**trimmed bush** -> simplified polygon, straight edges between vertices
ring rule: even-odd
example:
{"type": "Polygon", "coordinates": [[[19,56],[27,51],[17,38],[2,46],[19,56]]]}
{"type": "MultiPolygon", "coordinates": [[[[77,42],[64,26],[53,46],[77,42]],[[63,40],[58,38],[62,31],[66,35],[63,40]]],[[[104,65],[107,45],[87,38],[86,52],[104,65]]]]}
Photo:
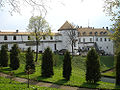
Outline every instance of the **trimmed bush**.
{"type": "Polygon", "coordinates": [[[8,65],[8,55],[7,51],[8,53],[8,48],[6,44],[1,46],[0,57],[0,66],[3,67],[7,67],[8,65]]]}
{"type": "Polygon", "coordinates": [[[63,77],[67,80],[69,80],[70,79],[72,67],[71,66],[71,59],[70,54],[67,50],[64,56],[63,65],[63,77]]]}
{"type": "Polygon", "coordinates": [[[33,51],[32,53],[30,46],[27,50],[26,55],[26,62],[25,71],[27,72],[29,68],[30,72],[31,73],[35,72],[35,67],[34,60],[33,51]]]}
{"type": "Polygon", "coordinates": [[[95,50],[95,49],[92,48],[88,53],[87,55],[86,66],[86,81],[89,83],[95,83],[99,81],[101,77],[100,68],[99,57],[95,50]]]}
{"type": "Polygon", "coordinates": [[[117,53],[116,62],[116,85],[119,85],[120,87],[120,52],[117,53]]]}
{"type": "Polygon", "coordinates": [[[41,71],[42,77],[50,77],[53,75],[54,75],[53,70],[53,57],[52,52],[49,47],[47,48],[46,48],[43,54],[42,59],[42,69],[41,67],[42,71],[41,69],[42,73],[41,71]]]}
{"type": "Polygon", "coordinates": [[[20,51],[17,44],[14,44],[11,50],[10,51],[10,68],[13,70],[17,70],[18,69],[20,65],[19,64],[19,55],[20,51]]]}

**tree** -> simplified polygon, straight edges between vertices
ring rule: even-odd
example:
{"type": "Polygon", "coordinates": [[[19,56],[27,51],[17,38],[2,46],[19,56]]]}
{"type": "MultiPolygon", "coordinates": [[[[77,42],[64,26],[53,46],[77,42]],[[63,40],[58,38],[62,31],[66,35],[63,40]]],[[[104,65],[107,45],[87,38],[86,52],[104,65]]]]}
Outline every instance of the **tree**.
{"type": "Polygon", "coordinates": [[[17,44],[14,44],[11,50],[10,51],[10,68],[14,70],[17,70],[18,69],[20,64],[19,63],[19,55],[20,51],[17,44]]]}
{"type": "Polygon", "coordinates": [[[49,47],[47,48],[46,48],[43,54],[42,59],[42,69],[41,67],[42,71],[41,69],[42,72],[41,73],[43,77],[52,77],[50,76],[54,75],[53,68],[53,57],[52,52],[49,47]]]}
{"type": "Polygon", "coordinates": [[[70,54],[67,50],[64,56],[63,65],[63,77],[67,80],[71,79],[70,78],[72,69],[71,64],[71,59],[70,54]]]}
{"type": "Polygon", "coordinates": [[[120,52],[118,52],[116,58],[116,85],[119,85],[120,87],[120,52]]]}
{"type": "Polygon", "coordinates": [[[30,46],[27,50],[26,55],[26,62],[25,71],[28,71],[30,68],[30,73],[33,73],[35,70],[34,58],[33,53],[31,50],[30,46]],[[28,69],[28,67],[29,67],[29,68],[28,69]]]}
{"type": "Polygon", "coordinates": [[[0,65],[3,67],[7,67],[8,65],[8,50],[7,45],[3,45],[1,46],[0,57],[0,65]]]}
{"type": "Polygon", "coordinates": [[[87,55],[86,66],[86,81],[90,83],[95,83],[99,81],[101,77],[100,70],[99,56],[98,55],[95,50],[95,49],[92,48],[88,53],[87,55]]]}
{"type": "Polygon", "coordinates": [[[23,8],[24,7],[29,7],[33,10],[31,11],[34,12],[36,11],[41,13],[39,14],[44,14],[42,13],[46,14],[47,12],[47,6],[48,2],[47,4],[45,3],[50,1],[47,0],[0,0],[0,8],[5,8],[7,6],[10,8],[9,11],[12,16],[13,12],[21,13],[21,11],[23,8]]]}
{"type": "Polygon", "coordinates": [[[76,40],[77,36],[76,31],[75,29],[67,31],[66,32],[68,37],[69,37],[68,41],[71,47],[72,51],[72,57],[74,53],[74,47],[76,44],[76,40]]]}
{"type": "Polygon", "coordinates": [[[29,21],[28,30],[31,34],[31,35],[35,37],[33,40],[35,40],[36,48],[36,57],[35,61],[37,62],[38,56],[38,47],[40,43],[40,40],[51,32],[49,25],[44,18],[41,17],[43,16],[34,16],[36,17],[31,17],[29,21]]]}

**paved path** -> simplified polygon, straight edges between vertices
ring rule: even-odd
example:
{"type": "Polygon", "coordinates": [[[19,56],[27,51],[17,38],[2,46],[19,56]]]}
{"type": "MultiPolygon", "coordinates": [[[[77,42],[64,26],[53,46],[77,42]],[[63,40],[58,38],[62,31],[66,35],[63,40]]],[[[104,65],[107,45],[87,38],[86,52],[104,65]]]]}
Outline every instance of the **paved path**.
{"type": "MultiPolygon", "coordinates": [[[[30,80],[30,84],[35,85],[42,86],[40,87],[45,87],[58,88],[64,90],[99,90],[97,89],[92,89],[84,88],[74,87],[61,85],[53,84],[51,83],[39,82],[32,80],[30,80]]],[[[27,79],[24,78],[14,77],[13,80],[23,83],[27,83],[27,79]]],[[[0,76],[7,78],[11,78],[9,77],[11,76],[0,72],[0,76]]]]}
{"type": "Polygon", "coordinates": [[[105,82],[114,83],[116,82],[115,78],[103,77],[101,77],[101,81],[105,82]]]}

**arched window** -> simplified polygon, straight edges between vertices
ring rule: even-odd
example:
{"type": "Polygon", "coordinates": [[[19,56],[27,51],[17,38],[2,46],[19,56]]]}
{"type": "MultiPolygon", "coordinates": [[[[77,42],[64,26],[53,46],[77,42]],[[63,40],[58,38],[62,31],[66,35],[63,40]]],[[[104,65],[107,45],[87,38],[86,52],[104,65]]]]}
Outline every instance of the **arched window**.
{"type": "Polygon", "coordinates": [[[4,40],[7,40],[7,35],[5,35],[4,38],[4,40]]]}

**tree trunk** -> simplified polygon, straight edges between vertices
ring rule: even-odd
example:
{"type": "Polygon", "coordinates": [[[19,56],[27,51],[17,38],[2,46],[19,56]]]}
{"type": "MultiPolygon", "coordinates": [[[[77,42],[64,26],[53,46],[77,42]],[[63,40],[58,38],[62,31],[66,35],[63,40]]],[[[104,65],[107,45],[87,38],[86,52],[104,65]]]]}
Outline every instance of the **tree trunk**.
{"type": "Polygon", "coordinates": [[[73,52],[74,54],[73,47],[73,41],[72,44],[72,58],[73,56],[73,52]]]}
{"type": "Polygon", "coordinates": [[[35,62],[37,62],[38,58],[38,49],[39,41],[36,41],[36,57],[35,62]]]}

